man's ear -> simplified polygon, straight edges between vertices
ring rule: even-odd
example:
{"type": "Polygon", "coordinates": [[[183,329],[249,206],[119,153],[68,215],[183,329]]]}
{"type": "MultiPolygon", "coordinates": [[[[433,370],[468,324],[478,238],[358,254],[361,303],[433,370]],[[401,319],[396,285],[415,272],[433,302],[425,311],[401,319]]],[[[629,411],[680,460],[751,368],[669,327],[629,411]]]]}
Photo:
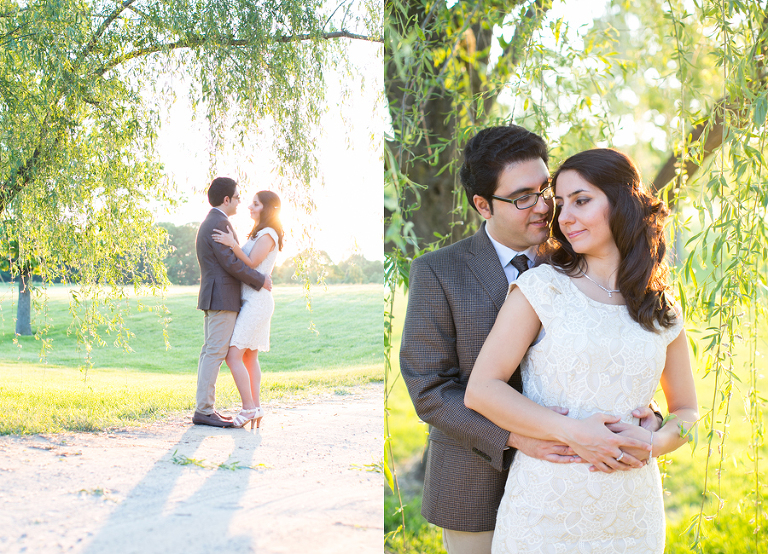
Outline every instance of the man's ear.
{"type": "Polygon", "coordinates": [[[484,219],[489,220],[492,216],[491,208],[490,204],[488,200],[478,195],[473,195],[473,201],[476,208],[479,213],[484,219]]]}

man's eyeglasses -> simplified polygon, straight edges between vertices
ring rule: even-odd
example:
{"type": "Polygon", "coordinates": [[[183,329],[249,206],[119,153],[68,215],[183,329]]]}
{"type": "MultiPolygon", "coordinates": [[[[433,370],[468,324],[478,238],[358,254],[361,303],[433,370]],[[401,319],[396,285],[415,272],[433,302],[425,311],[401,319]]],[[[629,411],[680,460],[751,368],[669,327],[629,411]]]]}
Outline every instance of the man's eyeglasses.
{"type": "Polygon", "coordinates": [[[554,194],[553,185],[550,184],[539,192],[535,193],[531,193],[512,199],[504,197],[493,195],[491,197],[500,201],[514,204],[517,209],[522,210],[529,209],[537,204],[539,197],[543,197],[545,201],[554,199],[554,194]]]}

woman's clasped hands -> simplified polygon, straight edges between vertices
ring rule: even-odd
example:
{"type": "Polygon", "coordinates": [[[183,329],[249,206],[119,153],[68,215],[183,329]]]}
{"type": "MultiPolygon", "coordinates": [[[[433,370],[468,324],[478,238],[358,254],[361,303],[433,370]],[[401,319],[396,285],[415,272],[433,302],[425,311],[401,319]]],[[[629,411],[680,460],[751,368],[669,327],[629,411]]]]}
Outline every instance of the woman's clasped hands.
{"type": "Polygon", "coordinates": [[[640,420],[640,425],[621,423],[620,417],[599,413],[580,420],[572,419],[563,427],[564,435],[563,439],[582,460],[590,463],[590,471],[599,471],[610,473],[617,470],[624,471],[643,467],[650,459],[652,447],[651,442],[653,427],[658,427],[658,421],[649,407],[633,411],[632,415],[640,420]]]}

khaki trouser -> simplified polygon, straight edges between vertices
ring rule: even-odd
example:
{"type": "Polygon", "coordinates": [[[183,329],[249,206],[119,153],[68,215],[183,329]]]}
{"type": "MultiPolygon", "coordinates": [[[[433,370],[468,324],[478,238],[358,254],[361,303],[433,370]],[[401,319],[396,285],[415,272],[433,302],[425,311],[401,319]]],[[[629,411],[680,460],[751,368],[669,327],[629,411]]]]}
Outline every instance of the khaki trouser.
{"type": "Polygon", "coordinates": [[[443,544],[448,554],[491,554],[491,548],[494,531],[480,532],[465,532],[446,529],[443,529],[443,544]]]}
{"type": "Polygon", "coordinates": [[[215,396],[215,385],[219,372],[220,367],[226,356],[237,316],[237,312],[220,310],[206,310],[204,320],[204,342],[199,359],[196,402],[196,411],[206,415],[212,414],[214,410],[215,396]]]}

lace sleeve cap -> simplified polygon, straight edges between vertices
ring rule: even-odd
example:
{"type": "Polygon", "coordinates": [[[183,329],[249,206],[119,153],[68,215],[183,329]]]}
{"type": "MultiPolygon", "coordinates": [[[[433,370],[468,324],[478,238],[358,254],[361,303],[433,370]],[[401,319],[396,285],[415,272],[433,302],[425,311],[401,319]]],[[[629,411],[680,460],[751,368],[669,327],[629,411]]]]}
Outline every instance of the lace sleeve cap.
{"type": "Polygon", "coordinates": [[[279,243],[279,239],[276,231],[270,227],[266,227],[262,229],[257,233],[256,238],[257,239],[267,234],[273,238],[274,242],[276,247],[279,243]]]}
{"type": "Polygon", "coordinates": [[[543,324],[550,319],[557,297],[563,293],[561,285],[557,281],[557,273],[550,265],[543,265],[531,269],[522,274],[517,280],[510,284],[509,293],[516,287],[519,288],[541,320],[543,324]]]}
{"type": "Polygon", "coordinates": [[[672,308],[675,314],[675,319],[671,327],[666,328],[662,331],[666,339],[667,344],[671,343],[675,339],[677,338],[684,328],[684,320],[681,308],[678,304],[674,304],[672,308]]]}

